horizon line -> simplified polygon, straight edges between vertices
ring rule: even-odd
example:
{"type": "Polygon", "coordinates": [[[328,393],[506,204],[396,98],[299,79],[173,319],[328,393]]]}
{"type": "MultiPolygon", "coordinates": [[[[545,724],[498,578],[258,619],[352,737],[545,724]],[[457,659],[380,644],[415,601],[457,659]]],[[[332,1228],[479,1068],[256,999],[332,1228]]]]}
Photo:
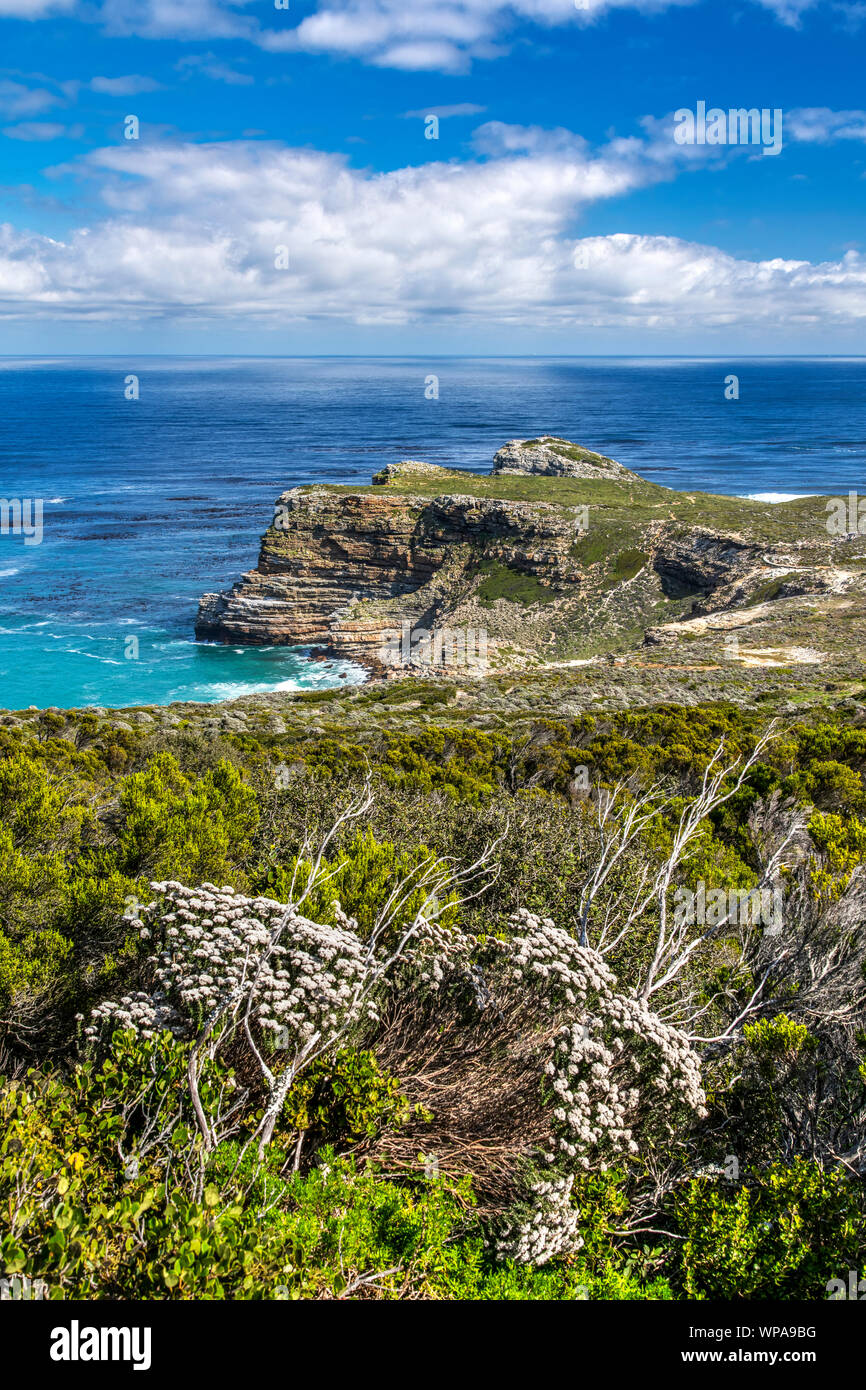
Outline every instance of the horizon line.
{"type": "Polygon", "coordinates": [[[623,360],[741,361],[745,360],[782,361],[866,360],[866,353],[837,352],[825,353],[775,353],[709,354],[669,352],[665,353],[598,353],[572,354],[536,352],[515,354],[422,352],[404,353],[253,353],[236,352],[214,353],[192,352],[148,352],[132,350],[128,352],[111,351],[88,353],[37,352],[31,353],[0,353],[0,361],[35,361],[47,358],[61,360],[88,360],[133,357],[221,360],[239,359],[248,360],[373,360],[393,361],[442,359],[512,361],[537,359],[574,361],[623,360]]]}

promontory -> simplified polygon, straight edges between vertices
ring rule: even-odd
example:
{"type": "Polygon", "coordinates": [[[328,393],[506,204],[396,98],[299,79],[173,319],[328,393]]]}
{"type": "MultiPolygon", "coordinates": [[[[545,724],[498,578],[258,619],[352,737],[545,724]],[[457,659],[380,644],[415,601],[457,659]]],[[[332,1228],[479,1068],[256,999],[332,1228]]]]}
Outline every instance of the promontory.
{"type": "Polygon", "coordinates": [[[647,480],[612,459],[554,435],[506,443],[495,456],[492,473],[483,475],[412,460],[387,465],[367,487],[313,485],[293,488],[280,496],[256,566],[228,593],[203,595],[196,624],[199,640],[233,644],[305,646],[360,663],[376,675],[439,674],[457,666],[480,674],[626,657],[632,662],[686,653],[693,664],[817,665],[850,643],[866,605],[866,536],[829,523],[834,503],[824,497],[802,497],[781,504],[670,489],[647,480]]]}

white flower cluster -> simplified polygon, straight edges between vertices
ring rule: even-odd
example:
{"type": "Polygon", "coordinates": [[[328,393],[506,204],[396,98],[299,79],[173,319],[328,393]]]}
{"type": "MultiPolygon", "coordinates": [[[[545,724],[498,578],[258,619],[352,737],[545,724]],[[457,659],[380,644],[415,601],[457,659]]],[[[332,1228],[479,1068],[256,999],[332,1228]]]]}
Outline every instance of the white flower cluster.
{"type": "MultiPolygon", "coordinates": [[[[513,940],[512,980],[539,986],[553,1009],[565,1005],[573,1020],[561,1027],[546,1069],[558,1102],[553,1113],[558,1126],[557,1151],[587,1171],[597,1157],[603,1170],[618,1156],[638,1154],[635,1126],[647,1119],[671,1132],[678,1103],[702,1116],[706,1114],[699,1059],[687,1040],[675,1029],[661,1021],[645,1001],[616,992],[616,978],[596,952],[582,946],[549,919],[539,919],[523,909],[514,922],[525,930],[513,940]]],[[[549,1163],[555,1162],[556,1150],[545,1155],[549,1163]]]]}
{"type": "Polygon", "coordinates": [[[533,1199],[533,1208],[530,1216],[522,1221],[501,1227],[493,1243],[497,1258],[540,1266],[554,1258],[576,1252],[584,1244],[579,1232],[580,1211],[571,1204],[574,1175],[533,1182],[530,1187],[533,1199]]]}
{"type": "Polygon", "coordinates": [[[444,984],[457,970],[469,970],[469,960],[475,944],[474,938],[452,929],[424,920],[412,941],[403,950],[401,959],[412,967],[413,978],[418,984],[425,985],[433,992],[439,992],[444,984]]]}
{"type": "Polygon", "coordinates": [[[84,1031],[92,1038],[108,1022],[115,1027],[133,1027],[146,1036],[162,1025],[183,1037],[196,1032],[205,1018],[222,1005],[251,997],[250,1015],[263,1028],[280,1035],[284,1046],[300,1049],[317,1033],[328,1033],[376,1010],[363,989],[378,968],[360,938],[346,926],[333,927],[314,923],[270,898],[247,899],[229,887],[217,888],[209,883],[193,889],[172,881],[150,885],[161,897],[142,911],[141,936],[152,941],[155,964],[153,993],[115,1002],[107,1001],[94,1011],[92,1026],[84,1031]]]}
{"type": "MultiPolygon", "coordinates": [[[[150,885],[160,896],[135,920],[143,940],[151,942],[154,982],[152,992],[101,1003],[84,1035],[94,1041],[106,1027],[133,1028],[144,1037],[166,1027],[182,1038],[197,1033],[207,1017],[224,1005],[250,1001],[250,1016],[262,1028],[278,1036],[280,1046],[298,1052],[318,1035],[326,1038],[362,1019],[374,1020],[379,1016],[372,996],[389,963],[388,948],[373,949],[358,936],[358,924],[336,905],[337,927],[313,922],[290,907],[267,898],[246,898],[229,887],[218,888],[208,882],[195,889],[170,881],[150,885]]],[[[418,978],[436,991],[448,968],[464,958],[472,943],[458,934],[421,919],[407,934],[399,960],[412,963],[418,978]]]]}
{"type": "Polygon", "coordinates": [[[93,1010],[91,1016],[92,1022],[82,1031],[89,1041],[96,1041],[108,1023],[112,1031],[118,1029],[131,1029],[143,1038],[151,1038],[163,1030],[183,1032],[181,1015],[161,992],[156,991],[151,995],[139,992],[132,995],[125,995],[118,1001],[105,1001],[93,1010]]]}
{"type": "Polygon", "coordinates": [[[524,933],[512,937],[512,978],[518,983],[532,983],[542,986],[545,997],[553,1004],[565,1003],[574,1008],[584,1008],[591,999],[600,993],[613,991],[617,979],[596,951],[581,946],[565,931],[557,927],[550,918],[540,918],[522,907],[511,920],[512,927],[523,927],[524,933]]]}

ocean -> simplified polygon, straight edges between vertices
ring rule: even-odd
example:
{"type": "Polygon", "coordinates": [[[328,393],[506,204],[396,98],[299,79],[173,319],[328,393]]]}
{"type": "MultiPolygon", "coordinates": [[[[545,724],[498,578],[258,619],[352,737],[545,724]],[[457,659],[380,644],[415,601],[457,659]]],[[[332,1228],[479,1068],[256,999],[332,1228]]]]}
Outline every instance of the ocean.
{"type": "Polygon", "coordinates": [[[508,439],[555,433],[615,458],[653,481],[676,488],[773,497],[866,490],[866,359],[456,358],[0,358],[0,499],[44,501],[42,543],[27,545],[24,534],[0,534],[0,708],[220,701],[258,690],[307,689],[363,679],[349,663],[311,661],[303,650],[223,648],[194,642],[193,625],[200,594],[227,587],[256,562],[260,537],[272,519],[274,499],[287,487],[307,483],[365,484],[383,464],[410,457],[473,471],[489,471],[495,451],[508,439]]]}

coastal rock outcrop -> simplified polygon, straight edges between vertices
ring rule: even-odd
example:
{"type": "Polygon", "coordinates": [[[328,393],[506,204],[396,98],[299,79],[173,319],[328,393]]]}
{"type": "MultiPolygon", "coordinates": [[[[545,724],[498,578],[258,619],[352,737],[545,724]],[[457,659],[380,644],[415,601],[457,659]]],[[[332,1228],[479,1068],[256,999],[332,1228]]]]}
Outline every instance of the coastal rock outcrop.
{"type": "Polygon", "coordinates": [[[294,488],[277,499],[273,524],[263,537],[258,564],[227,593],[203,595],[196,624],[198,639],[230,644],[304,646],[360,663],[378,675],[439,674],[457,667],[472,674],[581,661],[650,644],[666,645],[698,615],[745,608],[812,595],[838,597],[866,581],[866,576],[839,563],[840,548],[823,525],[823,499],[799,499],[785,511],[751,500],[676,492],[651,483],[606,458],[547,437],[543,441],[513,442],[497,454],[498,467],[487,477],[410,460],[383,468],[371,486],[351,490],[317,486],[294,488]],[[562,447],[582,456],[570,459],[562,447]]]}
{"type": "Polygon", "coordinates": [[[373,485],[388,485],[398,480],[414,477],[423,479],[442,473],[441,467],[426,462],[414,460],[403,460],[396,463],[387,465],[373,476],[372,481],[373,485]]]}
{"type": "Polygon", "coordinates": [[[566,440],[551,436],[545,436],[532,440],[511,440],[494,455],[493,474],[528,474],[593,479],[611,478],[620,481],[634,476],[629,469],[614,460],[566,440]]]}

